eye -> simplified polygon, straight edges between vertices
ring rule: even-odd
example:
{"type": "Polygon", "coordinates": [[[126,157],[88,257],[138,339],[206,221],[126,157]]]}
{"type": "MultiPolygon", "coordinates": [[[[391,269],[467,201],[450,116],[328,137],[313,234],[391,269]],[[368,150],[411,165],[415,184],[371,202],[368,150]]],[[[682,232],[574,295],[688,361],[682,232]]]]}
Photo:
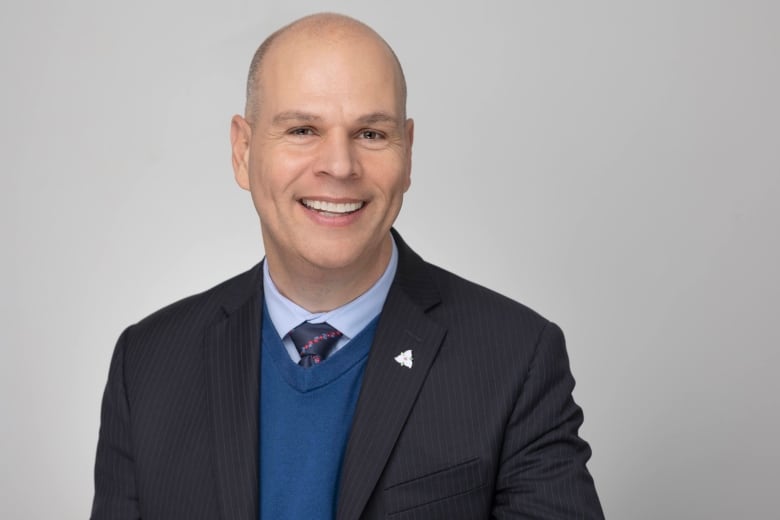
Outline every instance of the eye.
{"type": "Polygon", "coordinates": [[[366,129],[359,132],[359,138],[363,139],[372,140],[376,140],[381,139],[385,136],[379,132],[374,130],[370,130],[366,129]]]}
{"type": "Polygon", "coordinates": [[[314,135],[314,130],[309,127],[299,127],[291,129],[288,133],[291,135],[298,136],[307,136],[314,135]]]}

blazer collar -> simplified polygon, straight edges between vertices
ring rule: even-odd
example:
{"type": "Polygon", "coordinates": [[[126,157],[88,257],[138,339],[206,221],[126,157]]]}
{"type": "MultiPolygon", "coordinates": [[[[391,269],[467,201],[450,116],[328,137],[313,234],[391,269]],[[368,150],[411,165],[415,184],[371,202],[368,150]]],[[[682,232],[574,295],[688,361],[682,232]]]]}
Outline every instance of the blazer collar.
{"type": "Polygon", "coordinates": [[[225,519],[254,520],[258,519],[258,461],[259,347],[262,314],[261,310],[262,300],[261,263],[223,285],[226,291],[223,297],[220,318],[206,329],[203,344],[207,383],[207,393],[210,411],[210,431],[213,442],[214,466],[221,517],[225,519]]]}
{"type": "Polygon", "coordinates": [[[391,232],[398,248],[399,254],[398,268],[395,276],[394,285],[405,293],[414,304],[423,312],[429,311],[441,301],[439,292],[431,277],[430,266],[408,246],[396,230],[392,228],[391,232]]]}
{"type": "Polygon", "coordinates": [[[398,233],[392,230],[399,249],[399,264],[395,279],[385,302],[366,367],[341,472],[336,520],[355,520],[359,518],[381,475],[447,331],[425,314],[440,302],[439,292],[431,277],[430,267],[406,245],[398,233]],[[413,364],[410,369],[393,360],[397,355],[408,350],[412,350],[413,364]]]}

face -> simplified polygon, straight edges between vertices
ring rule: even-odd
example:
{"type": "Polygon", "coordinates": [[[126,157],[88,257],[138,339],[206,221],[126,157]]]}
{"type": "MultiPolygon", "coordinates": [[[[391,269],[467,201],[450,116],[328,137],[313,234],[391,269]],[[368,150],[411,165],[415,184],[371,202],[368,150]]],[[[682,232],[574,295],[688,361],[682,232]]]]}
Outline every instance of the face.
{"type": "Polygon", "coordinates": [[[405,120],[395,63],[382,43],[366,37],[335,41],[311,41],[303,34],[276,42],[265,57],[260,77],[259,107],[253,122],[235,115],[231,130],[234,169],[239,186],[250,191],[261,222],[266,253],[271,271],[303,269],[325,273],[335,270],[361,275],[368,272],[381,274],[389,258],[390,248],[389,230],[401,208],[403,195],[410,185],[413,122],[405,120]]]}

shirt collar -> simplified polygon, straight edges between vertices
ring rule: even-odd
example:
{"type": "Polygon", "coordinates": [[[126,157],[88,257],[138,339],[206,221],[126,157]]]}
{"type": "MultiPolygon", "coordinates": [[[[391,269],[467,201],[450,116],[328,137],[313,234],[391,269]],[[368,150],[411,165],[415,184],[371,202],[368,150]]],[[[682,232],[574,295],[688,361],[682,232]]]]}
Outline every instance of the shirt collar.
{"type": "Polygon", "coordinates": [[[267,262],[263,262],[263,282],[265,303],[272,322],[280,338],[284,338],[293,328],[305,321],[316,323],[327,322],[342,333],[345,339],[351,339],[366,327],[381,311],[396,272],[398,260],[398,253],[394,238],[392,241],[392,250],[390,260],[384,272],[374,285],[355,299],[337,308],[327,312],[312,313],[298,305],[280,293],[270,276],[267,262]]]}

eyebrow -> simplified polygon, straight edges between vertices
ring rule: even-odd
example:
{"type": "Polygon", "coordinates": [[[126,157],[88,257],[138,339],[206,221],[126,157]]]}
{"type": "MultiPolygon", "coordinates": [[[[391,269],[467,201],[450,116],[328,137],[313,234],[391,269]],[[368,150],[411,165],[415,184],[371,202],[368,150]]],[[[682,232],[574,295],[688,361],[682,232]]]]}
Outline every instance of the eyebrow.
{"type": "Polygon", "coordinates": [[[399,120],[394,116],[385,112],[375,112],[361,117],[357,120],[362,124],[391,123],[396,125],[399,124],[399,120]]]}
{"type": "Polygon", "coordinates": [[[321,120],[320,117],[309,113],[298,111],[285,111],[274,116],[273,120],[273,124],[278,124],[287,123],[292,121],[307,122],[313,122],[321,120]]]}
{"type": "MultiPolygon", "coordinates": [[[[273,124],[278,125],[293,122],[304,122],[308,123],[322,121],[321,117],[310,113],[299,111],[286,111],[275,115],[272,120],[273,124]]],[[[365,115],[358,118],[357,122],[361,124],[391,123],[395,125],[399,124],[399,119],[388,113],[379,111],[365,115]]]]}

